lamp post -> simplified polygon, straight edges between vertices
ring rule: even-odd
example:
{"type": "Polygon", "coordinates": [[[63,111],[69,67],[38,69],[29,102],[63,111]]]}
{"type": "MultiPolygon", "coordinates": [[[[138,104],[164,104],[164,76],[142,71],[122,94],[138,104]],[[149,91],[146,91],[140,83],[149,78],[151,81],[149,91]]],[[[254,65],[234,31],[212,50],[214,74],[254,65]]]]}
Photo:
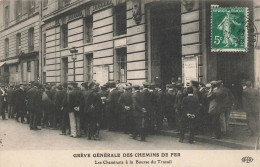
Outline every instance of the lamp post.
{"type": "Polygon", "coordinates": [[[74,47],[73,46],[70,50],[70,52],[72,55],[72,57],[71,57],[73,61],[73,80],[75,83],[75,62],[77,58],[77,56],[78,50],[74,47]]]}

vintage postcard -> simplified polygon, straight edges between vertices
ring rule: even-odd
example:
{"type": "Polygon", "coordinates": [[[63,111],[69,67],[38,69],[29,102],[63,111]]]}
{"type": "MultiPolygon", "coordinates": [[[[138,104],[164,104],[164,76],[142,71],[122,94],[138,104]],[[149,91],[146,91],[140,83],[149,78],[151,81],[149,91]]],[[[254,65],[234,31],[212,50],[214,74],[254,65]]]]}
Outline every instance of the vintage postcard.
{"type": "Polygon", "coordinates": [[[260,0],[0,0],[0,167],[69,167],[73,166],[108,167],[146,166],[151,167],[165,166],[174,167],[220,167],[260,166],[260,125],[259,121],[260,103],[260,45],[258,39],[260,32],[260,0]]]}

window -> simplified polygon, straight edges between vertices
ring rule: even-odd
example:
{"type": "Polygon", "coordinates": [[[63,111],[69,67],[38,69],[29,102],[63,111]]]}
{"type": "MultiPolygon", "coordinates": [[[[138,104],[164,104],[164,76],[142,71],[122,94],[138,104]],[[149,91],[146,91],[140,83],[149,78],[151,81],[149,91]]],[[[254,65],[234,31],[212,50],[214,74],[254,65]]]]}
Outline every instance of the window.
{"type": "Polygon", "coordinates": [[[85,43],[89,43],[93,42],[93,15],[86,17],[85,22],[85,26],[84,39],[85,43]]]}
{"type": "Polygon", "coordinates": [[[9,73],[9,65],[5,65],[4,68],[4,72],[9,73]]]}
{"type": "Polygon", "coordinates": [[[48,0],[43,0],[43,8],[47,7],[48,3],[48,0]]]}
{"type": "Polygon", "coordinates": [[[46,34],[44,34],[43,37],[43,52],[45,55],[46,51],[46,34]]]}
{"type": "Polygon", "coordinates": [[[115,34],[113,35],[117,36],[121,35],[126,34],[126,5],[125,3],[120,5],[119,5],[115,7],[115,34]]]}
{"type": "Polygon", "coordinates": [[[126,48],[119,48],[121,49],[116,49],[117,61],[118,76],[118,80],[121,82],[127,82],[127,65],[126,48]]]}
{"type": "Polygon", "coordinates": [[[91,53],[92,54],[87,54],[86,57],[86,80],[88,81],[92,81],[93,79],[93,54],[91,53]]]}
{"type": "Polygon", "coordinates": [[[19,64],[16,64],[16,72],[19,72],[19,64]]]}
{"type": "Polygon", "coordinates": [[[9,39],[7,37],[5,40],[5,58],[9,57],[9,39]]]}
{"type": "Polygon", "coordinates": [[[9,21],[9,8],[7,5],[5,8],[5,27],[8,27],[9,21]]]}
{"type": "Polygon", "coordinates": [[[27,61],[27,72],[31,72],[31,62],[29,61],[27,61]]]}
{"type": "Polygon", "coordinates": [[[61,41],[62,39],[61,43],[63,48],[69,47],[68,46],[68,25],[66,24],[67,25],[63,25],[61,29],[62,29],[61,34],[62,32],[62,36],[61,41]]]}
{"type": "Polygon", "coordinates": [[[64,57],[66,58],[62,58],[62,62],[61,67],[62,71],[61,76],[61,82],[64,83],[68,81],[68,57],[64,57]]]}
{"type": "Polygon", "coordinates": [[[35,0],[30,0],[29,5],[29,14],[33,14],[35,10],[35,0]]]}
{"type": "Polygon", "coordinates": [[[22,15],[22,5],[21,0],[17,0],[16,3],[16,20],[19,21],[22,15]]]}
{"type": "Polygon", "coordinates": [[[58,4],[59,8],[61,8],[65,6],[69,5],[71,0],[58,0],[58,4]]]}
{"type": "Polygon", "coordinates": [[[19,55],[21,50],[21,33],[18,33],[16,36],[16,55],[19,55]]]}
{"type": "Polygon", "coordinates": [[[71,0],[63,0],[63,6],[69,5],[71,0]]]}
{"type": "Polygon", "coordinates": [[[28,47],[29,52],[34,50],[34,28],[30,28],[28,34],[28,43],[29,49],[28,47]]]}

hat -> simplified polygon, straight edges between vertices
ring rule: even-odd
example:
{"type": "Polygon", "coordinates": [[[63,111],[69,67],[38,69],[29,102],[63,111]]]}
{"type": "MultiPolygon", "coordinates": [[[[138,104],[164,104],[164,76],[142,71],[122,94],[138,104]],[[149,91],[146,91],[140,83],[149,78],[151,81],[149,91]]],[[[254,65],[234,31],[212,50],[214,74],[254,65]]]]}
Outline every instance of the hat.
{"type": "Polygon", "coordinates": [[[196,81],[191,81],[191,85],[195,87],[198,87],[199,85],[200,84],[196,81]]]}
{"type": "Polygon", "coordinates": [[[85,88],[86,89],[88,89],[88,82],[83,82],[82,84],[81,82],[81,86],[85,88]]]}
{"type": "Polygon", "coordinates": [[[52,89],[51,88],[51,86],[50,85],[46,85],[45,89],[46,88],[48,90],[52,89]]]}
{"type": "Polygon", "coordinates": [[[171,84],[166,84],[166,88],[173,88],[173,85],[171,84]]]}
{"type": "Polygon", "coordinates": [[[176,87],[183,87],[185,85],[182,83],[178,82],[176,85],[176,87]]]}
{"type": "Polygon", "coordinates": [[[148,82],[143,82],[143,84],[144,88],[149,88],[147,87],[151,84],[148,82]]]}
{"type": "Polygon", "coordinates": [[[62,90],[62,85],[60,84],[56,87],[58,90],[62,90]]]}
{"type": "Polygon", "coordinates": [[[39,87],[37,86],[41,85],[37,82],[34,82],[33,80],[33,86],[39,87]]]}
{"type": "Polygon", "coordinates": [[[76,82],[71,82],[70,85],[74,87],[77,87],[78,85],[78,83],[76,82]]]}
{"type": "Polygon", "coordinates": [[[211,81],[210,84],[213,86],[217,86],[218,82],[214,80],[215,81],[211,81]]]}
{"type": "Polygon", "coordinates": [[[116,82],[112,81],[108,82],[109,89],[110,88],[115,88],[116,86],[116,82]]]}
{"type": "Polygon", "coordinates": [[[211,86],[210,82],[209,84],[208,82],[206,85],[206,88],[210,88],[211,86]]]}
{"type": "Polygon", "coordinates": [[[88,88],[91,89],[95,84],[95,82],[89,82],[88,84],[88,88]]]}
{"type": "Polygon", "coordinates": [[[132,86],[125,86],[124,89],[127,90],[132,89],[132,86]]]}
{"type": "Polygon", "coordinates": [[[133,85],[132,87],[135,89],[139,90],[140,88],[140,86],[138,85],[133,85]]]}
{"type": "Polygon", "coordinates": [[[149,86],[149,88],[153,89],[157,86],[156,85],[155,83],[151,83],[149,86]]]}
{"type": "Polygon", "coordinates": [[[218,82],[218,85],[222,84],[224,82],[221,80],[216,81],[218,82]]]}

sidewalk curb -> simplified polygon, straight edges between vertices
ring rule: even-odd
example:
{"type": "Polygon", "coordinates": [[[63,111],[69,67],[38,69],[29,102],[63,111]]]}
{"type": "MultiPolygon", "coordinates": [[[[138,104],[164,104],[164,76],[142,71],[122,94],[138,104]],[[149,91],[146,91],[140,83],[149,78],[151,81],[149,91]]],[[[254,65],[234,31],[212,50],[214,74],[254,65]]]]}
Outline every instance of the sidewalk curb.
{"type": "MultiPolygon", "coordinates": [[[[252,145],[247,145],[237,141],[229,139],[222,139],[220,140],[216,139],[212,139],[208,137],[204,136],[197,135],[197,137],[195,134],[195,141],[207,143],[211,144],[218,145],[235,149],[242,150],[253,150],[256,148],[252,145]]],[[[160,134],[165,136],[169,136],[178,138],[179,136],[178,132],[162,131],[161,130],[160,134]]],[[[185,138],[188,139],[189,135],[187,134],[185,134],[185,138]]]]}

